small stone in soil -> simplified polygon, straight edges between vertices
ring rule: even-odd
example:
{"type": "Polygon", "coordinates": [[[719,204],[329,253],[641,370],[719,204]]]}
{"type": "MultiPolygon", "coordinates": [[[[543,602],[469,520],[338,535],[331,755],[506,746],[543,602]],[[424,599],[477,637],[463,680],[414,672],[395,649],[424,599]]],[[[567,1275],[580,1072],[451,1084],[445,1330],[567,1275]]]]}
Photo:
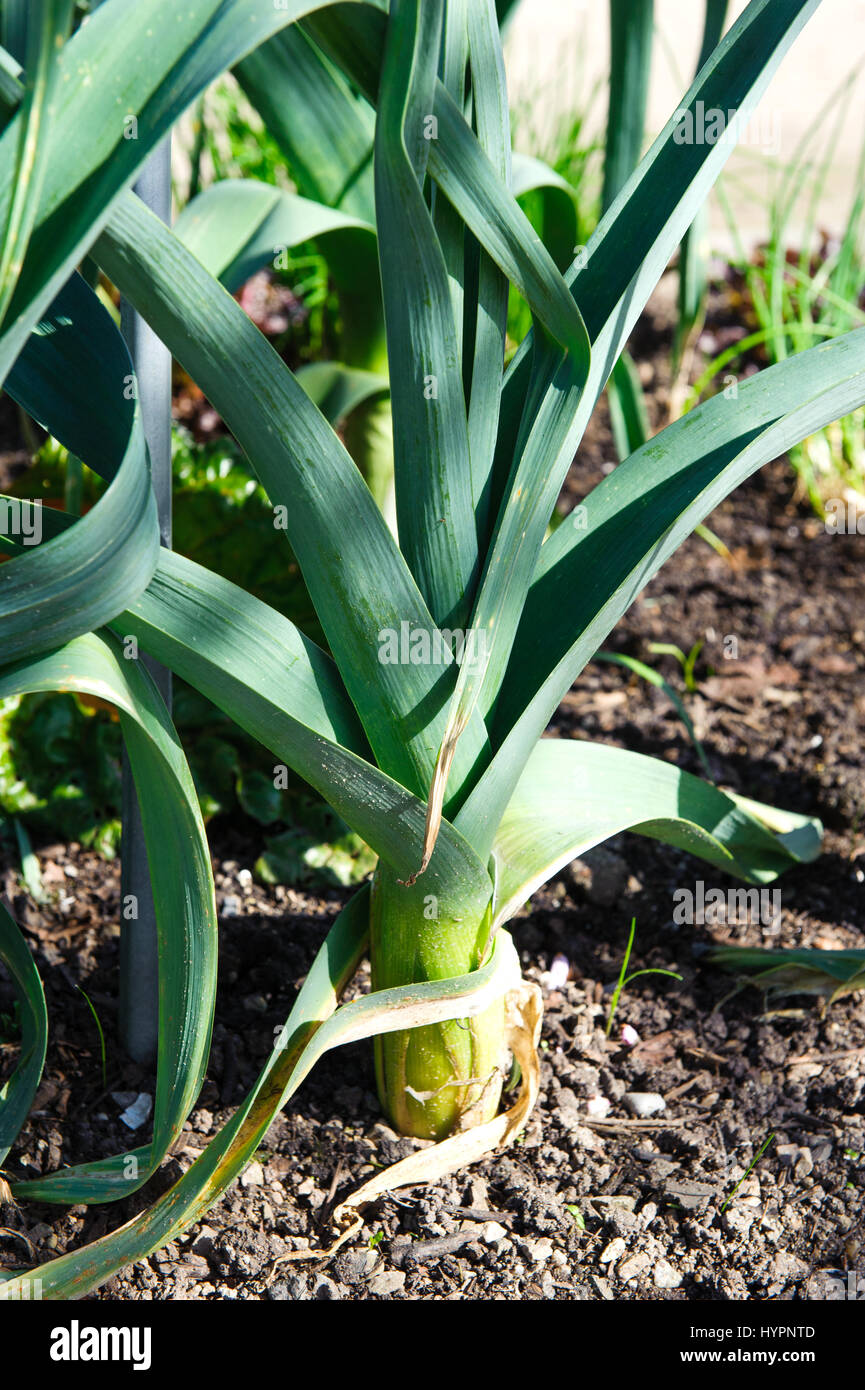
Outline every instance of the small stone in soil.
{"type": "Polygon", "coordinates": [[[656,1263],[653,1273],[653,1282],[658,1289],[671,1289],[678,1288],[682,1282],[682,1277],[672,1266],[668,1261],[661,1259],[656,1263]]]}
{"type": "Polygon", "coordinates": [[[371,1278],[368,1285],[370,1293],[380,1297],[390,1297],[404,1291],[406,1276],[403,1271],[382,1271],[371,1278]]]}
{"type": "Polygon", "coordinates": [[[665,1194],[686,1210],[699,1211],[707,1206],[710,1198],[715,1194],[716,1188],[712,1185],[690,1180],[670,1180],[665,1183],[665,1194]]]}
{"type": "Polygon", "coordinates": [[[650,1262],[649,1256],[639,1251],[617,1266],[616,1272],[621,1281],[628,1282],[639,1277],[648,1267],[650,1262]]]}
{"type": "Polygon", "coordinates": [[[288,1276],[285,1280],[274,1283],[268,1288],[267,1295],[270,1300],[277,1301],[301,1301],[310,1299],[305,1276],[296,1274],[288,1276]]]}
{"type": "Polygon", "coordinates": [[[666,1110],[666,1103],[661,1095],[657,1093],[628,1092],[624,1096],[624,1104],[631,1114],[638,1118],[648,1118],[656,1114],[660,1114],[666,1110]]]}
{"type": "Polygon", "coordinates": [[[378,1253],[374,1250],[368,1249],[359,1249],[341,1254],[336,1263],[336,1271],[341,1281],[347,1284],[359,1284],[372,1273],[379,1261],[378,1253]]]}
{"type": "Polygon", "coordinates": [[[341,1294],[337,1285],[331,1279],[324,1275],[319,1275],[316,1280],[313,1290],[313,1298],[319,1301],[334,1301],[341,1299],[341,1294]]]}
{"type": "Polygon", "coordinates": [[[495,1245],[498,1241],[506,1238],[508,1234],[506,1228],[499,1223],[494,1221],[489,1221],[484,1224],[481,1231],[481,1238],[484,1243],[488,1245],[495,1245]]]}

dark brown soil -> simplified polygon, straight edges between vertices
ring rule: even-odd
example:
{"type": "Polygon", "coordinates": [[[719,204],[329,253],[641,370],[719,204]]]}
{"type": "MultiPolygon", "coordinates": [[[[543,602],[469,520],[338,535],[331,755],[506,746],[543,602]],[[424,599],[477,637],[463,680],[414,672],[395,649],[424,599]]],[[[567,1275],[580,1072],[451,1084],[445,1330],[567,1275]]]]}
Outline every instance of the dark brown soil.
{"type": "MultiPolygon", "coordinates": [[[[513,1148],[431,1188],[398,1193],[367,1210],[364,1234],[331,1260],[280,1261],[288,1252],[327,1246],[333,1202],[375,1169],[412,1150],[380,1121],[368,1046],[351,1046],[325,1059],[272,1128],[251,1167],[201,1224],[172,1246],[110,1280],[96,1296],[105,1299],[458,1299],[795,1300],[825,1297],[826,1281],[861,1269],[865,1184],[865,999],[857,994],[822,1011],[807,997],[768,1002],[753,988],[729,998],[731,979],[700,963],[706,943],[865,947],[865,610],[862,603],[865,536],[831,535],[794,498],[791,471],[779,462],[748,483],[707,521],[732,552],[732,564],[693,537],[648,587],[606,645],[651,661],[681,690],[678,664],[646,653],[650,640],[703,645],[688,708],[718,782],[755,798],[822,817],[826,828],[825,853],[783,877],[781,929],[736,925],[677,927],[672,920],[675,889],[730,886],[724,876],[674,850],[628,835],[546,887],[511,926],[527,976],[540,980],[557,954],[569,960],[570,980],[545,998],[541,1100],[524,1136],[513,1148]],[[638,925],[631,967],[676,970],[684,979],[643,976],[625,992],[610,1042],[603,1027],[633,915],[638,925]],[[667,1109],[648,1123],[631,1120],[622,1101],[627,1091],[660,1092],[667,1109]],[[588,1118],[585,1102],[596,1095],[611,1102],[605,1122],[588,1118]],[[615,1040],[624,1022],[640,1035],[635,1047],[615,1040]]],[[[5,864],[5,892],[34,945],[48,996],[51,1037],[44,1085],[7,1168],[21,1178],[130,1147],[114,1092],[153,1091],[153,1076],[125,1060],[116,1039],[119,870],[74,847],[42,846],[38,853],[53,902],[43,909],[27,901],[12,863],[5,864]],[[99,1011],[108,1041],[108,1085],[102,1083],[97,1035],[79,983],[99,1011]]],[[[114,1228],[170,1184],[226,1118],[253,1081],[344,895],[314,896],[250,882],[254,851],[241,833],[223,827],[214,841],[221,955],[217,1020],[208,1080],[175,1155],[145,1192],[113,1208],[4,1207],[0,1263],[21,1267],[23,1233],[34,1264],[114,1228]]],[[[662,693],[615,667],[592,665],[565,699],[550,731],[557,736],[600,739],[701,770],[681,723],[662,693]]],[[[607,435],[594,428],[568,481],[571,494],[582,494],[611,459],[607,435]]],[[[9,989],[0,981],[0,1011],[8,1007],[9,989]]]]}

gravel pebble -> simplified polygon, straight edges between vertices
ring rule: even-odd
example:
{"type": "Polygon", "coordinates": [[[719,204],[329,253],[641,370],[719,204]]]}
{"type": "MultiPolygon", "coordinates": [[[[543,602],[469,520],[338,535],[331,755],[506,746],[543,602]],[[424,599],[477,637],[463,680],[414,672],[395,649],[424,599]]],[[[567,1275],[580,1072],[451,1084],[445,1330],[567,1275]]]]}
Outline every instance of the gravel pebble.
{"type": "Polygon", "coordinates": [[[481,1230],[481,1238],[484,1243],[488,1245],[494,1245],[508,1236],[508,1232],[506,1228],[499,1223],[494,1221],[489,1221],[484,1224],[481,1230]]]}
{"type": "Polygon", "coordinates": [[[661,1259],[656,1264],[653,1271],[653,1282],[658,1289],[673,1289],[679,1287],[682,1282],[682,1277],[667,1260],[661,1259]]]}
{"type": "Polygon", "coordinates": [[[335,1301],[341,1299],[341,1293],[336,1283],[331,1279],[324,1275],[319,1275],[317,1278],[313,1288],[313,1298],[319,1301],[335,1301]]]}
{"type": "Polygon", "coordinates": [[[383,1271],[372,1276],[368,1285],[370,1293],[380,1297],[390,1297],[404,1291],[406,1276],[403,1271],[383,1271]]]}
{"type": "Polygon", "coordinates": [[[662,1113],[666,1110],[666,1103],[660,1094],[652,1092],[629,1092],[624,1095],[624,1104],[633,1116],[640,1118],[648,1118],[654,1115],[662,1113]]]}
{"type": "Polygon", "coordinates": [[[639,1277],[648,1267],[650,1262],[649,1256],[641,1252],[634,1254],[617,1266],[616,1272],[621,1281],[628,1282],[639,1277]]]}

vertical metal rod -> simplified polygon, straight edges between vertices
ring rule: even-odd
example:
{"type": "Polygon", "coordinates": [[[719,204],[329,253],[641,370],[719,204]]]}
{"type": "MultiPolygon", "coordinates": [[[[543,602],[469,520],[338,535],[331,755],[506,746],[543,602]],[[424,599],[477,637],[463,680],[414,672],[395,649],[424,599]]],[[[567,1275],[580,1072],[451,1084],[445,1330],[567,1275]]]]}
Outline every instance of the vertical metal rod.
{"type": "MultiPolygon", "coordinates": [[[[125,1049],[134,1060],[146,1065],[156,1059],[158,1036],[158,959],[156,923],[144,837],[137,797],[128,762],[124,754],[123,772],[120,973],[120,1036],[125,1049]]],[[[139,314],[124,302],[121,311],[121,327],[135,365],[144,431],[149,451],[162,545],[171,546],[171,354],[139,314]]],[[[134,188],[144,203],[166,223],[170,222],[170,136],[151,154],[134,188]]],[[[171,699],[171,673],[147,657],[143,659],[170,709],[171,699]]]]}

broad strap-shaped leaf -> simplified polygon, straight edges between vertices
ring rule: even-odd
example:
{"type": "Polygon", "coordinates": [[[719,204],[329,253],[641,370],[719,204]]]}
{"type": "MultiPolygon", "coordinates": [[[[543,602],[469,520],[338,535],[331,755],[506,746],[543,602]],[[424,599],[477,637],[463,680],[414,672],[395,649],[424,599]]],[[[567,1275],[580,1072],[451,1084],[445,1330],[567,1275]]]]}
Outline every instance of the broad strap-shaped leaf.
{"type": "Polygon", "coordinates": [[[455,821],[483,855],[523,765],[564,694],[641,590],[698,523],[747,477],[807,435],[865,403],[865,330],[858,330],[791,358],[740,384],[735,403],[718,395],[665,429],[605,479],[544,544],[497,709],[493,733],[496,755],[455,821]]]}
{"type": "MultiPolygon", "coordinates": [[[[155,580],[133,608],[112,624],[120,636],[136,635],[143,649],[184,678],[318,790],[334,809],[400,874],[406,877],[415,866],[426,810],[421,800],[366,760],[367,749],[362,730],[333,663],[281,615],[237,587],[188,560],[163,550],[155,580]]],[[[492,889],[485,867],[461,836],[446,825],[430,873],[431,891],[446,895],[448,883],[459,884],[468,908],[482,916],[492,889]]]]}
{"type": "Polygon", "coordinates": [[[853,949],[823,950],[812,948],[751,948],[730,946],[717,948],[703,958],[705,962],[742,976],[744,981],[764,990],[768,994],[792,994],[805,993],[821,996],[830,1004],[846,995],[865,988],[865,951],[853,949]]]}
{"type": "MultiPolygon", "coordinates": [[[[460,359],[464,363],[463,335],[464,295],[466,284],[466,238],[462,218],[432,184],[429,191],[430,211],[448,275],[454,324],[460,359]]],[[[439,63],[439,79],[462,110],[467,105],[468,50],[468,0],[448,0],[444,8],[439,63]]]]}
{"type": "MultiPolygon", "coordinates": [[[[495,703],[516,635],[526,594],[559,487],[548,472],[544,444],[547,428],[558,429],[577,409],[590,371],[588,348],[578,359],[568,354],[563,359],[549,343],[539,360],[543,365],[551,354],[562,359],[559,389],[543,418],[533,417],[534,393],[530,390],[524,412],[528,437],[509,481],[472,616],[473,659],[461,663],[431,786],[422,860],[418,870],[423,873],[433,848],[444,805],[451,765],[459,750],[463,734],[479,711],[485,720],[495,703]]],[[[542,380],[545,374],[542,365],[536,380],[542,380]]]]}
{"type": "Polygon", "coordinates": [[[2,227],[0,246],[0,325],[3,320],[12,297],[37,213],[50,123],[55,115],[53,100],[57,92],[57,52],[69,33],[73,11],[73,0],[31,0],[30,12],[26,17],[26,80],[22,95],[18,123],[18,146],[13,188],[2,227]]]}
{"type": "MultiPolygon", "coordinates": [[[[493,527],[493,469],[503,376],[509,290],[508,278],[473,234],[465,234],[466,282],[477,290],[467,299],[465,309],[463,370],[466,389],[473,497],[477,532],[481,555],[485,555],[493,527]]],[[[472,113],[479,143],[505,187],[511,184],[511,144],[507,86],[497,20],[492,0],[477,0],[468,7],[467,26],[471,79],[472,113]]]]}
{"type": "Polygon", "coordinates": [[[25,938],[4,905],[0,901],[0,959],[11,977],[18,1001],[21,1037],[19,1059],[15,1069],[0,1089],[0,1168],[29,1113],[41,1079],[47,1048],[48,1022],[44,994],[40,977],[25,938]]]}
{"type": "Polygon", "coordinates": [[[330,424],[335,427],[361,405],[376,398],[382,398],[389,394],[389,379],[378,373],[349,367],[341,363],[324,361],[309,363],[297,369],[296,378],[306,393],[330,424]]]}
{"type": "Polygon", "coordinates": [[[576,740],[544,739],[536,746],[525,767],[496,834],[492,854],[498,872],[496,926],[508,920],[537,888],[582,852],[623,831],[631,831],[682,849],[750,883],[768,883],[794,863],[815,858],[820,849],[822,830],[819,821],[785,812],[790,833],[773,833],[763,821],[727,793],[665,762],[613,747],[576,740]]]}
{"type": "Polygon", "coordinates": [[[28,527],[22,526],[22,503],[10,498],[0,512],[10,526],[8,547],[16,557],[0,566],[0,664],[52,648],[107,622],[140,594],[153,576],[159,552],[159,530],[132,364],[121,336],[108,313],[79,275],[65,286],[32,335],[6,383],[6,390],[39,422],[110,484],[91,511],[69,526],[48,511],[26,512],[28,527]],[[31,544],[41,531],[47,543],[31,544]]]}
{"type": "Polygon", "coordinates": [[[0,41],[9,55],[10,60],[23,66],[26,58],[27,37],[29,25],[29,0],[3,0],[0,10],[0,41]]]}
{"type": "Polygon", "coordinates": [[[543,161],[533,156],[513,150],[511,166],[511,190],[517,199],[528,199],[533,194],[540,200],[542,211],[542,239],[557,266],[563,270],[573,261],[578,223],[578,199],[575,189],[559,174],[543,161]]]}
{"type": "MultiPolygon", "coordinates": [[[[460,108],[440,81],[436,85],[432,112],[437,122],[437,139],[430,141],[428,172],[463,218],[466,225],[510,281],[515,284],[551,338],[577,359],[585,352],[585,328],[579,312],[547,252],[465,120],[460,108]]],[[[373,101],[378,91],[387,22],[382,12],[361,6],[351,10],[321,11],[308,17],[303,26],[337,62],[366,95],[373,101]]]]}
{"type": "MultiPolygon", "coordinates": [[[[454,679],[449,667],[379,659],[390,636],[398,642],[403,631],[423,630],[428,644],[435,641],[435,626],[379,509],[349,455],[284,363],[230,295],[133,195],[126,196],[95,249],[100,264],[171,349],[217,409],[240,442],[285,527],[331,649],[380,766],[410,790],[426,795],[454,679]]],[[[485,732],[477,720],[468,739],[459,777],[467,776],[486,744],[485,732]]]]}
{"type": "Polygon", "coordinates": [[[148,1256],[188,1228],[216,1202],[249,1161],[279,1110],[286,1104],[321,1056],[334,1047],[380,1034],[468,1016],[487,1008],[491,1000],[506,992],[520,976],[514,945],[504,932],[488,962],[476,972],[457,978],[375,992],[337,1008],[339,996],[361,961],[369,931],[369,891],[364,887],[338,916],[302,987],[278,1041],[248,1098],[177,1183],[143,1213],[90,1245],[5,1281],[4,1299],[24,1297],[38,1278],[43,1299],[56,1300],[83,1297],[125,1266],[148,1256]]]}
{"type": "MultiPolygon", "coordinates": [[[[528,475],[540,467],[547,482],[544,498],[547,519],[596,403],[641,310],[679,241],[727,158],[733,142],[784,54],[819,0],[793,0],[781,7],[764,0],[754,0],[703,68],[679,109],[693,116],[698,103],[735,112],[724,140],[711,144],[688,141],[685,119],[672,118],[600,223],[585,251],[566,276],[582,313],[591,339],[591,362],[586,389],[574,394],[572,369],[533,330],[523,342],[508,370],[502,401],[503,438],[499,450],[505,461],[514,458],[528,475]]],[[[486,715],[503,673],[496,664],[510,645],[500,637],[480,699],[486,715]]],[[[515,516],[513,483],[506,490],[501,514],[506,518],[515,516]]]]}
{"type": "MultiPolygon", "coordinates": [[[[515,461],[502,507],[502,533],[496,539],[503,563],[534,543],[538,521],[514,531],[513,523],[526,494],[515,495],[522,478],[541,474],[546,480],[543,501],[547,519],[595,404],[641,310],[680,238],[727,158],[734,135],[755,105],[777,64],[816,5],[816,0],[793,0],[782,8],[754,0],[709,60],[681,105],[693,114],[697,101],[736,112],[727,139],[714,145],[681,142],[681,122],[672,119],[608,211],[588,244],[585,264],[580,258],[567,276],[591,338],[591,358],[586,389],[576,392],[568,359],[563,364],[534,331],[524,342],[509,369],[502,415],[511,430],[518,415],[507,403],[510,392],[526,403],[511,454],[515,461]]],[[[485,716],[504,674],[498,663],[511,646],[501,628],[479,698],[485,716]]],[[[480,604],[472,622],[482,629],[484,618],[480,604]]],[[[495,804],[500,813],[505,798],[495,804]]],[[[514,778],[521,763],[511,768],[514,778]]]]}
{"type": "MultiPolygon", "coordinates": [[[[112,0],[98,7],[64,47],[57,60],[56,85],[59,97],[46,148],[39,203],[27,254],[0,340],[0,383],[23,347],[32,328],[73,271],[110,215],[114,198],[133,182],[144,161],[177,119],[212,80],[282,28],[318,7],[322,0],[287,0],[278,6],[243,0],[186,0],[180,9],[174,0],[112,0]],[[88,138],[70,141],[68,131],[88,131],[88,138]],[[122,75],[122,91],[118,95],[117,84],[111,74],[122,75]]],[[[27,115],[22,110],[0,135],[0,226],[5,225],[14,190],[20,123],[27,115]]]]}
{"type": "MultiPolygon", "coordinates": [[[[550,345],[549,352],[560,364],[564,384],[552,411],[557,416],[574,412],[590,368],[586,329],[551,259],[537,248],[537,241],[444,87],[438,85],[434,111],[441,114],[438,138],[429,154],[430,169],[442,190],[459,210],[485,250],[525,293],[533,310],[560,346],[550,345]],[[447,149],[447,170],[435,150],[447,149]]],[[[542,449],[528,447],[513,475],[506,504],[502,510],[471,621],[472,630],[482,639],[474,661],[462,663],[431,786],[423,854],[417,871],[423,871],[432,852],[446,794],[450,770],[463,734],[479,708],[492,703],[491,696],[506,665],[521,606],[556,495],[549,485],[540,490],[537,481],[547,473],[542,449]]]]}
{"type": "Polygon", "coordinates": [[[103,699],[117,708],[139,800],[154,896],[159,952],[159,1048],[152,1142],[129,1153],[60,1170],[45,1177],[13,1184],[13,1192],[33,1199],[76,1203],[112,1200],[135,1190],[154,1172],[179,1133],[199,1093],[208,1058],[215,996],[217,941],[215,896],[207,842],[198,800],[186,760],[157,688],[141,662],[126,658],[118,640],[108,634],[79,637],[56,652],[0,670],[0,698],[27,692],[73,690],[103,699]]]}
{"type": "Polygon", "coordinates": [[[369,222],[374,219],[373,152],[375,114],[368,102],[298,26],[290,26],[259,47],[235,67],[234,75],[286,156],[291,175],[301,195],[369,222]]]}
{"type": "MultiPolygon", "coordinates": [[[[702,243],[706,235],[708,223],[708,207],[703,205],[680,243],[678,270],[678,306],[679,314],[674,343],[674,359],[680,359],[686,343],[701,317],[707,286],[707,274],[702,243]]],[[[729,0],[705,0],[704,26],[697,66],[698,73],[717,46],[723,33],[729,0]]]]}
{"type": "Polygon", "coordinates": [[[428,125],[436,78],[442,15],[442,0],[392,0],[379,94],[375,141],[376,216],[389,360],[399,368],[391,373],[396,501],[400,546],[434,620],[446,629],[464,628],[479,569],[465,400],[447,270],[422,189],[431,142],[428,125]]]}
{"type": "Polygon", "coordinates": [[[611,44],[608,117],[604,158],[604,178],[602,196],[602,211],[607,210],[637,165],[642,149],[652,55],[654,0],[608,0],[611,44]]]}
{"type": "MultiPolygon", "coordinates": [[[[610,66],[608,115],[604,156],[604,173],[601,208],[606,211],[638,164],[642,150],[651,67],[654,32],[654,0],[608,0],[610,25],[610,66]]],[[[618,460],[622,461],[645,442],[650,433],[644,395],[634,361],[624,350],[614,365],[607,386],[611,428],[618,460]]]]}
{"type": "Polygon", "coordinates": [[[375,229],[371,224],[349,214],[281,189],[250,179],[231,179],[217,182],[189,202],[174,223],[173,232],[209,272],[234,293],[257,269],[274,264],[281,249],[307,241],[342,234],[347,240],[342,259],[353,263],[357,274],[375,270],[375,229]]]}

